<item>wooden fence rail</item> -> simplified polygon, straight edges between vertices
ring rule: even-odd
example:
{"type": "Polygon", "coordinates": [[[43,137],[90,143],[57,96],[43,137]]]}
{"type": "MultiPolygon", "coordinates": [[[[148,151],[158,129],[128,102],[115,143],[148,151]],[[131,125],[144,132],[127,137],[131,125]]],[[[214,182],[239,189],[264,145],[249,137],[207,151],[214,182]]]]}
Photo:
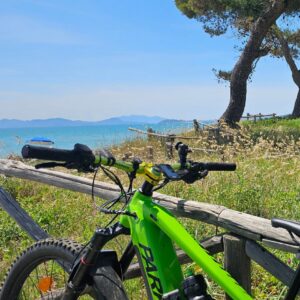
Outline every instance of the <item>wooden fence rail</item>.
{"type": "Polygon", "coordinates": [[[261,120],[265,118],[274,118],[276,117],[276,113],[269,114],[265,114],[265,115],[260,113],[256,114],[249,114],[248,112],[246,116],[242,116],[242,119],[250,120],[253,119],[255,123],[257,120],[261,120]]]}
{"type": "MultiPolygon", "coordinates": [[[[167,208],[179,217],[184,217],[193,219],[218,226],[228,230],[228,234],[214,237],[203,241],[202,244],[213,254],[224,250],[225,258],[225,266],[247,290],[249,290],[250,270],[247,260],[252,259],[261,265],[272,274],[287,285],[290,285],[295,272],[279,260],[272,254],[260,246],[260,244],[277,249],[293,253],[299,253],[300,249],[299,247],[300,239],[292,238],[286,230],[272,227],[270,220],[263,218],[232,210],[222,206],[182,199],[158,193],[154,193],[154,200],[161,205],[167,208]],[[233,264],[237,257],[239,257],[239,264],[233,264]]],[[[21,162],[3,159],[0,159],[0,174],[35,181],[46,184],[87,194],[91,194],[91,190],[92,180],[85,178],[51,170],[36,169],[21,162]]],[[[39,227],[21,208],[15,200],[0,189],[0,205],[28,232],[32,232],[31,236],[35,239],[47,237],[47,233],[43,232],[39,227]]],[[[120,193],[118,187],[108,183],[100,182],[95,182],[95,186],[94,191],[95,195],[107,200],[117,196],[120,193]]],[[[140,275],[140,273],[138,265],[132,265],[126,275],[127,279],[133,278],[140,275]]],[[[182,264],[190,260],[184,253],[178,251],[178,255],[182,264]]]]}
{"type": "Polygon", "coordinates": [[[173,134],[165,134],[157,133],[149,131],[146,131],[134,128],[129,127],[128,130],[131,131],[141,134],[143,134],[149,136],[164,138],[168,139],[175,138],[173,139],[197,140],[200,138],[198,137],[192,137],[184,136],[173,134]]]}
{"type": "MultiPolygon", "coordinates": [[[[154,193],[153,197],[156,202],[168,209],[178,216],[185,217],[201,221],[224,228],[234,233],[256,241],[261,241],[275,248],[281,249],[284,247],[287,251],[296,252],[299,248],[294,239],[290,236],[286,230],[272,227],[270,220],[229,209],[223,206],[187,200],[171,196],[158,193],[154,193]],[[286,244],[283,246],[279,243],[286,244]]],[[[19,161],[0,159],[0,174],[35,181],[46,184],[87,194],[91,194],[92,180],[82,177],[46,169],[36,169],[19,161]]],[[[94,188],[95,195],[105,200],[110,199],[119,195],[119,188],[112,184],[96,181],[94,188]]]]}
{"type": "MultiPolygon", "coordinates": [[[[147,135],[148,139],[157,138],[161,140],[165,150],[165,154],[167,158],[173,158],[173,150],[175,141],[184,140],[198,140],[201,138],[198,136],[185,136],[173,134],[163,134],[154,132],[150,127],[147,131],[129,127],[128,130],[135,132],[140,134],[147,135]]],[[[202,124],[206,126],[208,136],[207,139],[215,139],[219,144],[221,135],[221,131],[219,127],[211,127],[213,126],[202,124]]],[[[218,153],[218,151],[216,150],[201,148],[189,148],[193,151],[200,151],[206,153],[218,153]]],[[[149,145],[147,148],[148,156],[151,160],[153,157],[153,148],[149,145]]],[[[195,130],[197,135],[200,131],[195,130]]]]}

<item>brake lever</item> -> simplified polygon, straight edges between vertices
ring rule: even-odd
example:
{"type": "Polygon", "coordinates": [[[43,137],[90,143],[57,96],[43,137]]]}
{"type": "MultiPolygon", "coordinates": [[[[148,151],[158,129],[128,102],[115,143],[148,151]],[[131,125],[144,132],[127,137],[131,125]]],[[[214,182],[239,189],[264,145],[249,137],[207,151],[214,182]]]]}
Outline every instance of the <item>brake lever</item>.
{"type": "Polygon", "coordinates": [[[73,162],[57,163],[59,162],[45,162],[47,163],[42,163],[35,165],[35,168],[38,169],[46,168],[63,167],[69,169],[76,169],[80,172],[94,172],[95,170],[92,166],[84,167],[86,166],[79,165],[73,162]]]}
{"type": "Polygon", "coordinates": [[[208,174],[208,170],[204,170],[202,171],[190,171],[187,175],[182,178],[183,181],[189,184],[193,183],[198,180],[205,178],[208,174]]]}
{"type": "Polygon", "coordinates": [[[75,162],[66,162],[64,166],[65,168],[70,169],[75,169],[79,172],[85,172],[83,173],[94,172],[95,170],[94,166],[88,165],[79,164],[75,162]]]}
{"type": "Polygon", "coordinates": [[[48,168],[52,168],[60,166],[62,167],[66,167],[66,163],[49,162],[48,162],[44,163],[42,163],[35,165],[35,169],[48,168]]]}

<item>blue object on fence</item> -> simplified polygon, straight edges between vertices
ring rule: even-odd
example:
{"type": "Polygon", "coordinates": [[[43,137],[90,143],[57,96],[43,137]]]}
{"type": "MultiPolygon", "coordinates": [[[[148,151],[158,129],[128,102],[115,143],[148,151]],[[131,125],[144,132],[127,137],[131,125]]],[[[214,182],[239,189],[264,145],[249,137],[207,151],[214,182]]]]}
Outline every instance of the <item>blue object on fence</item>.
{"type": "Polygon", "coordinates": [[[46,146],[50,146],[54,144],[54,142],[47,138],[43,137],[35,137],[31,139],[27,142],[30,144],[42,145],[46,146]]]}

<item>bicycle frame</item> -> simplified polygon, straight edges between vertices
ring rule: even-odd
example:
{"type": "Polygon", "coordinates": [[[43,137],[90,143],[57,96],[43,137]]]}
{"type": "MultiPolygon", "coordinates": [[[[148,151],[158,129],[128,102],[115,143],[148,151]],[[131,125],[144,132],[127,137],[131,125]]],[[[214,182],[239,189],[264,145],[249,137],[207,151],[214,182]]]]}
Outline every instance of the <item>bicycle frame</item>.
{"type": "Polygon", "coordinates": [[[163,294],[179,288],[183,278],[181,268],[174,249],[173,242],[177,244],[194,262],[198,264],[209,277],[222,287],[225,292],[234,300],[245,300],[253,298],[216,262],[198,242],[194,240],[191,236],[169,211],[159,205],[154,203],[151,196],[147,196],[138,191],[134,195],[128,206],[128,211],[136,214],[136,218],[129,216],[122,216],[120,222],[123,226],[130,228],[132,240],[135,247],[147,286],[148,297],[152,299],[160,299],[163,294]]]}

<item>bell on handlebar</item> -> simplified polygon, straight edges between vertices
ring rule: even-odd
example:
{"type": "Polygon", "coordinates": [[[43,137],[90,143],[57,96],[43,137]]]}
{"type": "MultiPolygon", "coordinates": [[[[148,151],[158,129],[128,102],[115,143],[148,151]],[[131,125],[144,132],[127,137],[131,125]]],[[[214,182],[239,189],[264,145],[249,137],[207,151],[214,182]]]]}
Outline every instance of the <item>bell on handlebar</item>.
{"type": "Polygon", "coordinates": [[[181,165],[181,168],[184,168],[186,164],[187,160],[187,157],[188,153],[192,152],[191,149],[189,149],[188,145],[181,143],[183,142],[178,142],[175,146],[175,148],[178,152],[179,157],[179,161],[181,165]]]}

